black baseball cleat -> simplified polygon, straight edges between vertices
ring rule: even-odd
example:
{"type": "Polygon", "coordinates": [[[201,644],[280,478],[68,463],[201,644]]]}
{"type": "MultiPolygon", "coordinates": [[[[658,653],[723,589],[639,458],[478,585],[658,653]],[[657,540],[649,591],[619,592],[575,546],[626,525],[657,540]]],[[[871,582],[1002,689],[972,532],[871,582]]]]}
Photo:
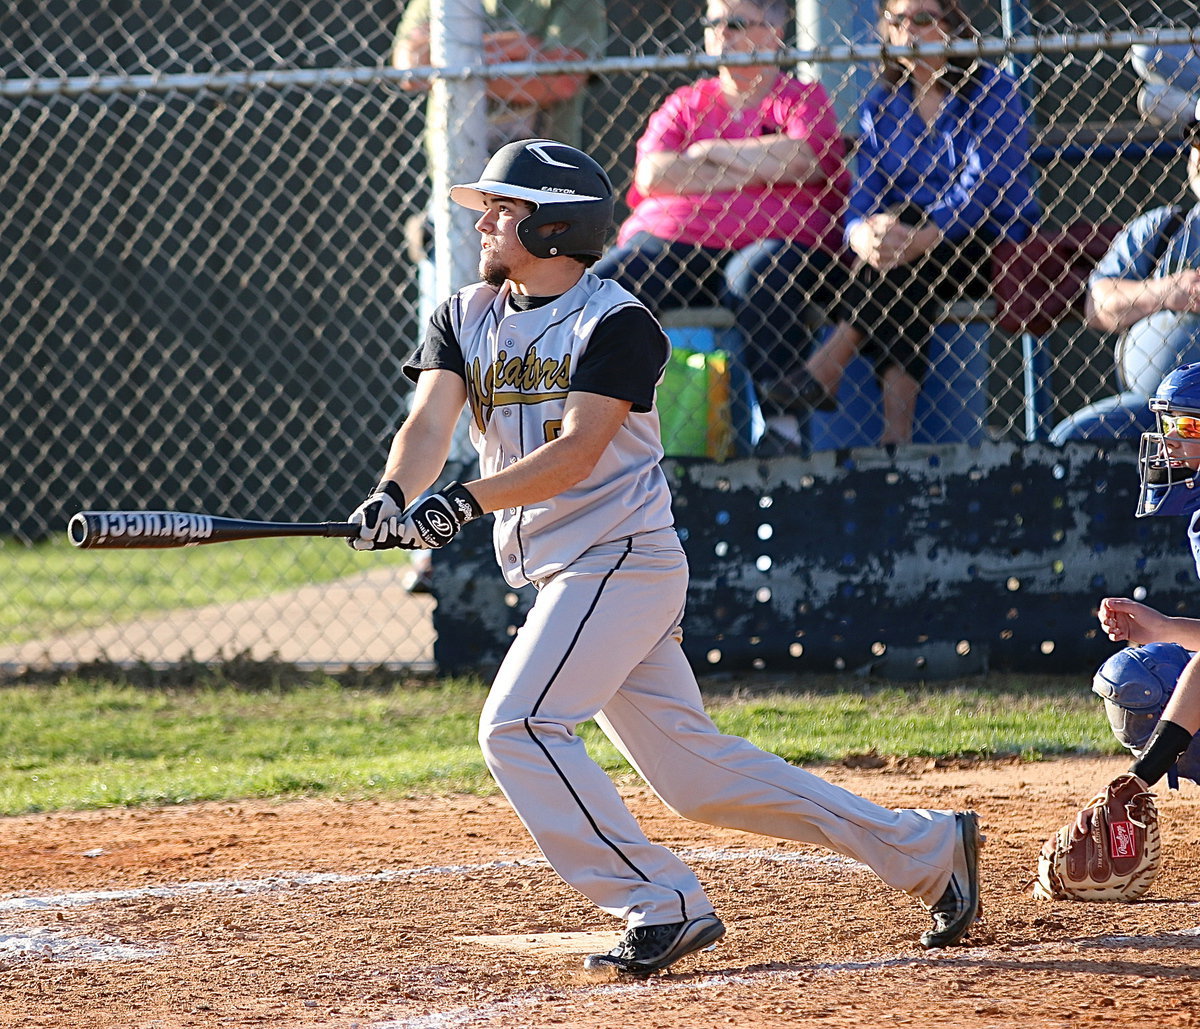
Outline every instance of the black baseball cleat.
{"type": "Polygon", "coordinates": [[[640,926],[628,929],[614,949],[607,953],[588,955],[584,961],[584,969],[590,972],[610,970],[636,977],[644,977],[666,968],[684,956],[712,946],[725,935],[725,927],[715,913],[683,922],[640,926]]]}
{"type": "Polygon", "coordinates": [[[934,926],[920,937],[921,946],[929,949],[947,947],[959,942],[969,931],[981,912],[978,870],[978,857],[982,839],[979,832],[978,817],[974,811],[956,812],[956,838],[951,878],[941,898],[929,908],[934,926]]]}

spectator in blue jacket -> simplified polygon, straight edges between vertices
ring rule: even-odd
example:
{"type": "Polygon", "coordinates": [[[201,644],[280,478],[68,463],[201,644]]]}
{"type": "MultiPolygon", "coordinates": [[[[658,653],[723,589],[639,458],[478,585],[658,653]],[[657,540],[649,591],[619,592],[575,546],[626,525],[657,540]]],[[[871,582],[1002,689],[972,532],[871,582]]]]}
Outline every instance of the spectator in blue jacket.
{"type": "MultiPolygon", "coordinates": [[[[1077,439],[1138,439],[1142,433],[1155,430],[1155,422],[1146,404],[1164,375],[1178,365],[1200,361],[1200,248],[1200,203],[1159,206],[1136,217],[1123,228],[1089,277],[1086,317],[1090,327],[1119,334],[1114,352],[1119,393],[1088,404],[1055,426],[1049,438],[1054,445],[1077,439]]],[[[1193,193],[1200,198],[1200,122],[1193,120],[1188,129],[1187,179],[1193,193]]]]}
{"type": "MultiPolygon", "coordinates": [[[[916,400],[927,368],[927,343],[947,303],[961,296],[984,297],[989,293],[989,250],[1000,239],[1024,240],[1038,216],[1029,152],[1026,110],[1016,80],[993,66],[948,54],[919,54],[886,57],[878,80],[860,106],[856,180],[851,191],[844,236],[854,262],[852,281],[844,291],[834,331],[806,363],[804,373],[789,380],[790,395],[775,397],[799,414],[811,408],[832,410],[844,369],[860,350],[873,361],[883,392],[884,444],[911,441],[916,400]]],[[[878,29],[890,48],[933,46],[975,35],[955,0],[884,0],[878,29]]]]}

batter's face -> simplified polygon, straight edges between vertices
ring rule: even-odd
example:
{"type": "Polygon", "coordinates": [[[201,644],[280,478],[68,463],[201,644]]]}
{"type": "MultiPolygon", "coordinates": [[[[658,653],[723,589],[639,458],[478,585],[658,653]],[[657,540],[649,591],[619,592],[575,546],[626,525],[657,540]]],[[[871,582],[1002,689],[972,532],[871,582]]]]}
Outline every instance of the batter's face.
{"type": "Polygon", "coordinates": [[[498,289],[506,280],[523,281],[524,272],[533,267],[531,263],[538,260],[526,249],[517,236],[517,225],[532,212],[531,206],[520,200],[485,194],[483,212],[474,225],[481,237],[479,271],[482,280],[498,289]]]}

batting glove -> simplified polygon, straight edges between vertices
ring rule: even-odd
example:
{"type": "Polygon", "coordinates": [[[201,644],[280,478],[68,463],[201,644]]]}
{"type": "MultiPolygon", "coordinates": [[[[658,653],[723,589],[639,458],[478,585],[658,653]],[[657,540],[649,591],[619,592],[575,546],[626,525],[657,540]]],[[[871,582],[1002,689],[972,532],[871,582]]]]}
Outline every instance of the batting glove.
{"type": "Polygon", "coordinates": [[[346,520],[351,523],[361,524],[360,536],[348,538],[346,543],[354,549],[363,550],[377,549],[371,543],[383,522],[400,516],[406,505],[403,493],[397,483],[391,480],[384,480],[377,485],[373,491],[346,520]]]}
{"type": "Polygon", "coordinates": [[[419,501],[403,515],[381,522],[369,545],[364,545],[362,540],[352,541],[361,549],[438,549],[449,543],[464,525],[482,515],[483,510],[469,490],[459,482],[452,482],[443,489],[419,501]]]}

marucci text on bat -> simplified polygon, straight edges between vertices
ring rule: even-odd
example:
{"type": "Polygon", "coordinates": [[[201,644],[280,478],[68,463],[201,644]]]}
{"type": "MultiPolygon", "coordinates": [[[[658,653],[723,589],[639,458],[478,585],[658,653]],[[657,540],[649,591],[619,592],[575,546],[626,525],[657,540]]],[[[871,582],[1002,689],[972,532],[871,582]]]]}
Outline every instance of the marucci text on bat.
{"type": "Polygon", "coordinates": [[[200,541],[211,537],[213,533],[213,521],[211,516],[201,514],[168,512],[100,512],[93,516],[95,520],[94,534],[97,540],[120,537],[159,537],[200,541]]]}

